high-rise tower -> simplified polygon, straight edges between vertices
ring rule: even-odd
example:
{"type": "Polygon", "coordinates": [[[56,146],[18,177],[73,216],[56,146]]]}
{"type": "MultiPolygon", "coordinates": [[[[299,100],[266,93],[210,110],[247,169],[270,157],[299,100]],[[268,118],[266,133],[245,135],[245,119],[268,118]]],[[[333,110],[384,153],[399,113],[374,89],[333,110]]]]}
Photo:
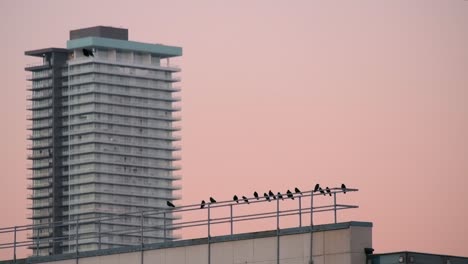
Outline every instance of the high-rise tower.
{"type": "MultiPolygon", "coordinates": [[[[166,201],[178,199],[172,192],[178,188],[172,183],[180,178],[172,173],[179,168],[172,163],[178,159],[173,153],[180,149],[172,143],[180,138],[172,133],[180,129],[173,124],[180,119],[173,114],[180,110],[174,103],[181,100],[173,94],[181,90],[173,85],[179,78],[172,75],[181,69],[170,64],[170,57],[182,56],[182,49],[178,47],[128,41],[128,29],[100,27],[72,30],[66,49],[54,48],[26,51],[25,55],[41,57],[40,63],[26,66],[26,70],[32,72],[30,89],[33,94],[29,97],[32,123],[30,130],[32,170],[30,177],[32,219],[34,224],[45,224],[34,229],[31,237],[34,243],[33,253],[39,255],[59,254],[76,251],[75,242],[66,238],[76,233],[76,223],[82,219],[113,216],[137,211],[166,208],[166,201]],[[91,51],[93,56],[86,56],[84,49],[91,51]]],[[[110,233],[99,240],[102,249],[125,245],[133,245],[141,243],[139,234],[118,235],[119,230],[140,226],[140,220],[134,216],[121,216],[117,219],[79,225],[79,251],[98,249],[97,232],[110,233]]],[[[144,243],[159,242],[163,235],[159,230],[145,234],[144,243]]],[[[162,217],[155,216],[145,219],[149,225],[161,225],[162,217]]],[[[169,225],[173,216],[169,214],[165,218],[169,225]]],[[[172,237],[170,231],[163,236],[172,237]]]]}

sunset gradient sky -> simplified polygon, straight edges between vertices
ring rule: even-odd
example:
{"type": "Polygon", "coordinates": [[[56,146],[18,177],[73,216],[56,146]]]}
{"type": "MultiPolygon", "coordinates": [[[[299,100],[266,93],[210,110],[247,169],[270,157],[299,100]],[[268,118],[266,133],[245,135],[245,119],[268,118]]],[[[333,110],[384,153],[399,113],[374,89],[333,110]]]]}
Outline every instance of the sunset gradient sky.
{"type": "Polygon", "coordinates": [[[25,50],[53,47],[65,47],[69,30],[99,25],[129,28],[130,40],[182,46],[185,54],[177,63],[182,67],[181,160],[183,178],[180,204],[195,203],[211,195],[221,200],[229,199],[234,192],[250,194],[255,190],[283,190],[297,186],[310,190],[316,182],[337,187],[343,182],[361,191],[349,196],[349,202],[358,203],[360,207],[339,220],[373,221],[373,242],[376,252],[408,250],[468,256],[468,0],[372,0],[274,1],[270,0],[208,1],[0,1],[1,64],[2,94],[0,98],[0,112],[2,127],[0,131],[0,164],[2,169],[0,187],[0,227],[31,223],[26,219],[27,209],[27,126],[25,65],[38,60],[24,55],[25,50]]]}

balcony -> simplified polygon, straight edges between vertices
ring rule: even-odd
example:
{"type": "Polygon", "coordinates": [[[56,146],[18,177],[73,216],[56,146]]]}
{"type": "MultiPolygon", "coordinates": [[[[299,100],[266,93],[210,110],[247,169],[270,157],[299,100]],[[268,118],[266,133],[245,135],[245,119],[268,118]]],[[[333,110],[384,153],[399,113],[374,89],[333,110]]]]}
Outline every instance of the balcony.
{"type": "Polygon", "coordinates": [[[68,102],[64,102],[63,106],[73,105],[94,104],[101,104],[110,105],[118,107],[118,106],[131,107],[138,107],[147,109],[162,110],[171,112],[180,111],[181,107],[166,103],[158,102],[150,102],[146,103],[131,101],[127,101],[117,102],[104,99],[90,98],[86,100],[71,100],[68,102]]]}
{"type": "Polygon", "coordinates": [[[48,63],[50,62],[36,62],[34,63],[30,63],[26,65],[25,70],[29,71],[38,70],[36,69],[46,68],[52,66],[48,63]]]}
{"type": "MultiPolygon", "coordinates": [[[[129,86],[141,88],[146,88],[158,90],[176,92],[181,90],[176,87],[163,87],[141,83],[138,83],[134,81],[124,80],[124,81],[107,78],[103,76],[97,76],[93,77],[89,76],[90,77],[84,77],[74,80],[70,80],[67,85],[75,85],[89,83],[100,83],[113,85],[124,86],[129,86]]],[[[163,79],[168,82],[173,82],[180,81],[180,78],[176,77],[171,78],[163,79]]]]}
{"type": "MultiPolygon", "coordinates": [[[[112,160],[113,159],[100,158],[92,157],[94,158],[78,159],[70,161],[64,161],[63,164],[64,166],[91,163],[99,163],[115,165],[121,166],[123,162],[112,160]]],[[[128,166],[136,167],[149,168],[167,170],[171,171],[175,170],[179,170],[182,168],[178,165],[174,165],[164,164],[166,165],[158,164],[151,164],[147,162],[142,162],[136,163],[138,162],[127,163],[128,166]]]]}
{"type": "Polygon", "coordinates": [[[29,95],[27,96],[27,100],[33,101],[35,100],[39,100],[47,98],[51,98],[53,94],[52,90],[48,91],[44,91],[35,93],[33,95],[29,95]]]}
{"type": "Polygon", "coordinates": [[[107,124],[113,125],[116,126],[121,126],[139,128],[143,128],[159,130],[176,131],[177,131],[181,130],[181,126],[170,125],[166,125],[150,123],[143,124],[139,122],[125,122],[120,119],[117,119],[109,120],[105,118],[101,117],[102,118],[88,118],[80,120],[74,120],[70,122],[65,121],[64,123],[63,121],[63,127],[67,127],[70,125],[76,125],[92,123],[107,124]]]}
{"type": "Polygon", "coordinates": [[[45,153],[35,153],[27,155],[27,159],[31,160],[42,159],[52,157],[52,154],[45,151],[43,152],[45,153]]]}
{"type": "Polygon", "coordinates": [[[48,178],[52,177],[52,171],[40,172],[36,171],[32,173],[30,173],[27,175],[27,179],[31,180],[42,179],[48,178]]]}
{"type": "Polygon", "coordinates": [[[52,190],[48,189],[50,190],[43,192],[38,192],[31,194],[30,194],[26,197],[29,199],[35,200],[36,199],[42,199],[50,197],[52,197],[52,190]]]}
{"type": "Polygon", "coordinates": [[[52,107],[52,101],[38,102],[40,101],[33,101],[33,103],[29,103],[27,106],[27,110],[36,110],[48,108],[52,107]]]}
{"type": "Polygon", "coordinates": [[[116,135],[127,136],[131,136],[143,138],[161,139],[166,140],[173,141],[177,141],[181,139],[181,137],[179,136],[169,135],[165,135],[153,133],[141,132],[133,131],[129,131],[113,129],[111,130],[103,128],[80,128],[82,129],[77,129],[70,132],[64,132],[63,134],[64,136],[71,135],[75,135],[93,133],[111,134],[116,135]]]}
{"type": "Polygon", "coordinates": [[[48,180],[46,181],[42,181],[39,183],[28,184],[27,187],[27,189],[29,189],[33,190],[47,188],[52,186],[52,180],[48,180]]]}
{"type": "Polygon", "coordinates": [[[53,113],[53,111],[51,110],[44,112],[43,112],[36,111],[32,113],[34,114],[29,114],[25,117],[27,117],[27,120],[35,120],[44,119],[52,117],[53,113]]]}
{"type": "Polygon", "coordinates": [[[49,132],[41,133],[35,133],[28,135],[27,139],[30,140],[34,140],[41,139],[45,138],[52,137],[52,131],[47,131],[49,132]]]}
{"type": "Polygon", "coordinates": [[[79,64],[92,63],[110,64],[111,65],[123,66],[143,68],[158,70],[173,72],[177,72],[181,70],[179,66],[177,65],[167,63],[159,64],[159,65],[143,63],[131,62],[127,62],[119,60],[113,60],[96,57],[92,58],[78,58],[71,60],[68,61],[68,64],[71,66],[79,64]]]}

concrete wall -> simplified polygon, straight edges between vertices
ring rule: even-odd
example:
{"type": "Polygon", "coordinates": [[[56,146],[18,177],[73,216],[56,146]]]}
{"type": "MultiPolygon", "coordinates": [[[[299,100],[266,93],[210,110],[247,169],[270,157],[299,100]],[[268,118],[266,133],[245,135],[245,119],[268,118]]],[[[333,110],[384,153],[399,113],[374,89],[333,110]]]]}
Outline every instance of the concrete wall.
{"type": "MultiPolygon", "coordinates": [[[[207,239],[199,239],[173,242],[162,245],[157,245],[152,249],[150,244],[143,252],[135,248],[126,252],[95,252],[93,257],[84,255],[78,259],[78,263],[85,264],[122,264],[137,263],[172,264],[205,264],[209,263],[216,264],[271,264],[275,263],[288,264],[308,264],[310,259],[310,227],[286,229],[280,231],[280,236],[276,237],[276,231],[270,231],[212,238],[209,245],[207,239]],[[207,260],[211,254],[211,263],[207,260]],[[280,257],[277,263],[278,252],[280,257]],[[279,252],[278,248],[278,237],[279,239],[279,252]]],[[[364,247],[372,247],[372,223],[348,222],[344,223],[314,227],[313,238],[313,264],[361,264],[365,263],[364,247]]],[[[29,262],[60,264],[77,264],[76,256],[69,256],[69,259],[55,260],[43,258],[36,261],[32,258],[29,262]]],[[[85,252],[89,255],[94,253],[85,252]]]]}

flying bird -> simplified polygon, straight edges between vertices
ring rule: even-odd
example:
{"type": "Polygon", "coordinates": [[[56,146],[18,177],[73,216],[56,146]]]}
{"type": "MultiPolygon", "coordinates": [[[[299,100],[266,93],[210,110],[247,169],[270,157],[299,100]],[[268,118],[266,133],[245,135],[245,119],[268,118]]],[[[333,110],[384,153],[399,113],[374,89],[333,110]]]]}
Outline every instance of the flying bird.
{"type": "Polygon", "coordinates": [[[233,198],[233,200],[237,203],[239,203],[237,195],[234,195],[233,198]]]}
{"type": "Polygon", "coordinates": [[[216,203],[216,200],[214,198],[210,197],[210,202],[212,203],[216,203]]]}
{"type": "Polygon", "coordinates": [[[244,196],[242,196],[242,197],[245,203],[246,202],[248,205],[249,203],[248,198],[244,196]]]}
{"type": "Polygon", "coordinates": [[[269,192],[269,196],[276,200],[276,198],[273,192],[270,190],[269,192]]]}
{"type": "Polygon", "coordinates": [[[288,198],[292,198],[290,199],[294,200],[294,197],[291,191],[290,191],[288,188],[287,193],[288,198]]]}
{"type": "Polygon", "coordinates": [[[295,193],[298,193],[302,195],[302,193],[296,186],[295,191],[295,193]]]}
{"type": "Polygon", "coordinates": [[[175,205],[169,201],[167,201],[167,206],[175,208],[175,205]]]}
{"type": "Polygon", "coordinates": [[[91,56],[94,57],[93,51],[91,50],[86,49],[82,49],[83,55],[87,57],[91,56]]]}
{"type": "Polygon", "coordinates": [[[204,208],[206,203],[205,202],[203,199],[201,202],[200,209],[203,209],[204,208]]]}
{"type": "Polygon", "coordinates": [[[316,184],[313,192],[317,192],[319,190],[320,186],[319,184],[316,184]]]}
{"type": "Polygon", "coordinates": [[[268,194],[266,193],[264,193],[264,195],[265,199],[269,201],[270,203],[271,201],[268,194]]]}
{"type": "Polygon", "coordinates": [[[341,189],[342,189],[344,194],[346,194],[346,189],[347,189],[345,184],[343,184],[341,185],[341,189]]]}
{"type": "Polygon", "coordinates": [[[278,199],[284,200],[284,199],[281,193],[279,191],[277,194],[278,199]]]}
{"type": "Polygon", "coordinates": [[[319,189],[320,193],[324,195],[325,196],[326,195],[324,191],[320,186],[319,189]]]}
{"type": "Polygon", "coordinates": [[[257,192],[255,190],[254,195],[254,197],[258,200],[259,200],[259,196],[257,192]]]}
{"type": "Polygon", "coordinates": [[[331,191],[327,185],[326,190],[326,192],[331,196],[332,196],[331,191]]]}

